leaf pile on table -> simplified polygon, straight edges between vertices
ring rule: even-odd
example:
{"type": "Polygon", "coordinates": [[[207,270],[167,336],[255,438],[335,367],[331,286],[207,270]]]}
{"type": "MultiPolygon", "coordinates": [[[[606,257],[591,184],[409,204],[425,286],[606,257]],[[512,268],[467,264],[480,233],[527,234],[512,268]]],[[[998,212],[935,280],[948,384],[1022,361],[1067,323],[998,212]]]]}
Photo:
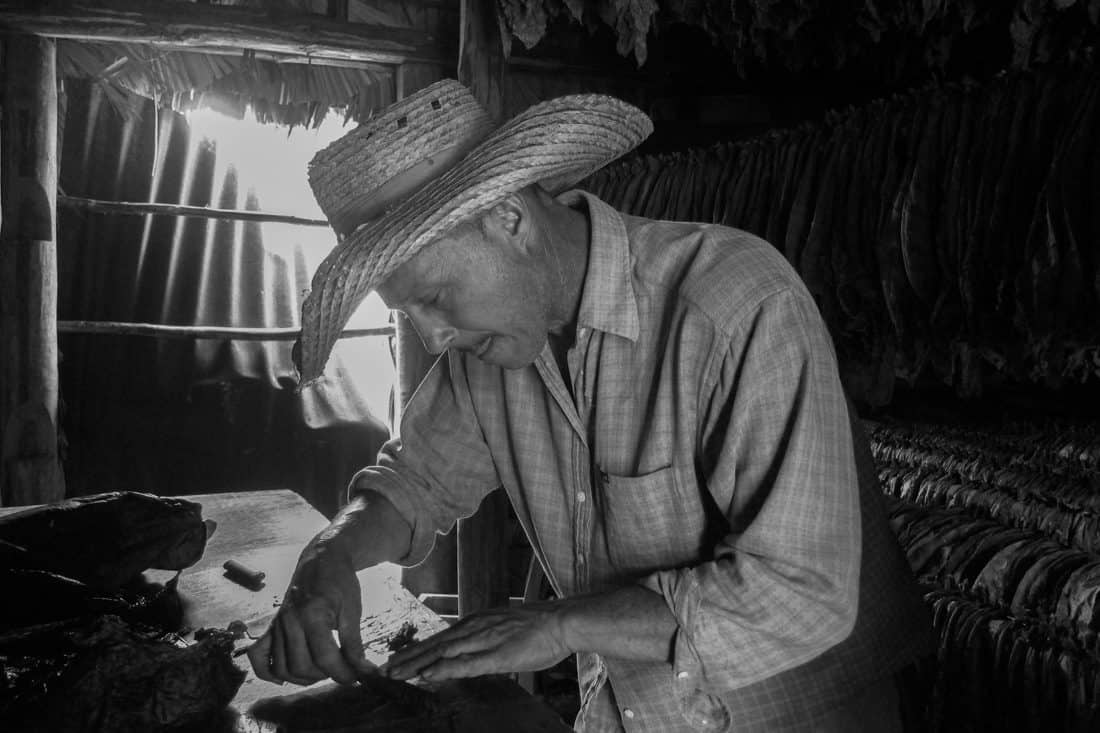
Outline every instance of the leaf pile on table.
{"type": "Polygon", "coordinates": [[[1062,421],[1019,422],[984,428],[939,424],[871,423],[872,450],[890,507],[890,520],[932,610],[938,645],[929,718],[929,731],[1100,731],[1100,431],[1100,424],[1062,421]]]}
{"type": "Polygon", "coordinates": [[[199,641],[187,644],[179,634],[183,608],[175,587],[179,572],[201,559],[210,527],[203,521],[198,503],[134,492],[114,492],[56,502],[0,518],[0,584],[7,600],[0,607],[0,716],[7,731],[175,731],[220,714],[244,680],[244,673],[231,659],[234,641],[232,633],[208,633],[199,641]],[[148,568],[178,572],[166,583],[147,582],[143,574],[148,568]]]}

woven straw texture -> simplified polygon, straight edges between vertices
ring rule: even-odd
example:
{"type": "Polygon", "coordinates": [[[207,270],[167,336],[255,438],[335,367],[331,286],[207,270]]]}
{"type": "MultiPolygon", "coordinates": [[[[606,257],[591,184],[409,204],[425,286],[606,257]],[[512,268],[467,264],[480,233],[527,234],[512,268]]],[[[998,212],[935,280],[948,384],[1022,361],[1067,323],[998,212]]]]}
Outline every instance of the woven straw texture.
{"type": "Polygon", "coordinates": [[[563,190],[634,148],[652,132],[652,123],[642,111],[620,100],[602,95],[571,95],[535,105],[491,133],[454,166],[378,218],[357,228],[324,259],[313,278],[311,291],[303,303],[299,369],[303,386],[320,377],[338,334],[364,297],[404,262],[459,223],[490,208],[497,200],[536,182],[553,192],[563,190]]]}
{"type": "Polygon", "coordinates": [[[434,83],[394,104],[377,117],[366,122],[317,153],[309,165],[308,178],[318,203],[338,234],[347,236],[360,222],[354,218],[365,193],[374,190],[426,156],[431,156],[456,146],[471,147],[485,137],[492,128],[492,119],[467,89],[456,81],[447,79],[434,83]]]}

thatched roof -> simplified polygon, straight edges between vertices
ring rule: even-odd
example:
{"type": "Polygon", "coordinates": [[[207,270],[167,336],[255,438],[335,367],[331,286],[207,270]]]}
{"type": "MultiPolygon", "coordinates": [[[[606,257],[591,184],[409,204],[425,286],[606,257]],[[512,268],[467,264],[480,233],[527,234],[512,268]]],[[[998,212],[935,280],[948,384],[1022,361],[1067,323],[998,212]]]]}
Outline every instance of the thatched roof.
{"type": "MultiPolygon", "coordinates": [[[[317,126],[333,107],[351,119],[362,119],[393,101],[395,68],[393,63],[341,60],[206,47],[191,49],[181,45],[145,43],[146,39],[72,40],[63,31],[56,34],[58,72],[61,77],[89,79],[98,84],[118,111],[128,115],[141,105],[134,95],[155,100],[160,105],[180,112],[207,106],[241,117],[249,106],[261,121],[290,125],[317,126]]],[[[310,23],[310,17],[327,23],[329,30],[345,23],[367,23],[370,27],[403,31],[422,31],[432,25],[424,7],[411,0],[348,0],[340,17],[319,16],[314,0],[215,0],[217,6],[239,6],[234,10],[224,9],[228,19],[266,18],[273,28],[287,21],[287,30],[310,23]]],[[[425,69],[421,64],[404,63],[405,89],[412,90],[439,77],[440,68],[425,69]]],[[[186,26],[191,18],[186,0],[158,3],[159,12],[174,12],[186,26]]],[[[117,9],[118,18],[142,9],[119,0],[101,5],[91,1],[90,6],[117,9]]],[[[209,5],[193,14],[209,18],[217,15],[209,5]]],[[[440,14],[437,8],[432,16],[438,25],[440,14]]]]}
{"type": "Polygon", "coordinates": [[[232,55],[167,50],[146,44],[98,43],[59,41],[57,55],[59,76],[92,79],[101,86],[117,109],[125,115],[133,111],[133,94],[152,99],[176,111],[212,107],[240,117],[250,105],[260,121],[291,125],[317,126],[332,107],[343,109],[347,117],[361,119],[393,101],[393,68],[382,65],[362,65],[345,67],[273,62],[247,53],[232,55]]]}

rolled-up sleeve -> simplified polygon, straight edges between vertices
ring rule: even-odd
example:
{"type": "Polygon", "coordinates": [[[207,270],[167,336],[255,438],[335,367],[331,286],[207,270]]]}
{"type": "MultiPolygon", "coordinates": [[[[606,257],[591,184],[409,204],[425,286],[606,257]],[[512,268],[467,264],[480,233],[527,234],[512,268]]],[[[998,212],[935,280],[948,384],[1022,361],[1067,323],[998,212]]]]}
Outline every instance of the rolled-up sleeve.
{"type": "Polygon", "coordinates": [[[363,469],[353,477],[350,486],[375,491],[387,498],[412,529],[409,553],[397,562],[408,567],[423,560],[432,548],[437,534],[448,531],[457,519],[473,515],[485,495],[500,484],[492,459],[470,401],[470,395],[461,361],[445,354],[433,366],[406,406],[400,425],[400,436],[389,441],[380,449],[377,464],[363,469]]]}
{"type": "Polygon", "coordinates": [[[662,595],[678,622],[673,655],[673,683],[685,706],[700,692],[718,696],[810,661],[851,634],[857,612],[860,557],[859,491],[846,404],[828,334],[812,300],[804,292],[785,290],[765,296],[751,314],[732,329],[728,349],[714,353],[700,407],[700,480],[728,521],[729,531],[713,549],[712,558],[695,566],[657,571],[640,580],[644,586],[662,595]]]}

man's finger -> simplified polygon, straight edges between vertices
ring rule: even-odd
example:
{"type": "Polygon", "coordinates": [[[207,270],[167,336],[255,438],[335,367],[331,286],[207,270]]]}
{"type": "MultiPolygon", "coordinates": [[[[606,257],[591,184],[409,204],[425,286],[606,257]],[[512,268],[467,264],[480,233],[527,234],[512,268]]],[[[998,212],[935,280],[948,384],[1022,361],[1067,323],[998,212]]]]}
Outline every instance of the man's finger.
{"type": "Polygon", "coordinates": [[[331,625],[328,619],[321,616],[306,617],[303,632],[310,655],[312,668],[344,684],[353,684],[356,679],[356,672],[347,662],[333,637],[331,625]]]}
{"type": "Polygon", "coordinates": [[[323,677],[322,673],[314,667],[309,657],[309,650],[303,633],[296,619],[289,615],[282,617],[282,622],[278,625],[273,641],[272,669],[279,678],[300,685],[309,685],[323,677]]]}
{"type": "Polygon", "coordinates": [[[420,676],[424,679],[433,681],[471,677],[500,672],[509,671],[502,668],[494,650],[490,650],[480,653],[470,653],[441,658],[420,672],[420,676]]]}
{"type": "Polygon", "coordinates": [[[451,644],[459,640],[475,636],[486,630],[483,623],[466,623],[464,619],[456,625],[435,634],[422,641],[412,643],[393,654],[383,666],[382,670],[390,670],[395,667],[407,667],[415,660],[421,657],[428,656],[438,658],[438,648],[451,644]]]}
{"type": "Polygon", "coordinates": [[[249,647],[246,653],[257,677],[264,680],[281,684],[282,680],[275,676],[271,669],[272,641],[272,628],[269,626],[262,636],[249,647]]]}
{"type": "Polygon", "coordinates": [[[457,657],[466,654],[483,652],[496,645],[496,641],[482,630],[478,632],[445,640],[426,647],[418,653],[399,659],[393,658],[387,663],[386,668],[389,675],[398,679],[410,679],[442,659],[457,657]]]}
{"type": "Polygon", "coordinates": [[[337,631],[343,658],[356,672],[376,671],[377,667],[366,659],[360,628],[361,612],[361,604],[356,596],[353,603],[343,610],[339,617],[337,631]]]}

